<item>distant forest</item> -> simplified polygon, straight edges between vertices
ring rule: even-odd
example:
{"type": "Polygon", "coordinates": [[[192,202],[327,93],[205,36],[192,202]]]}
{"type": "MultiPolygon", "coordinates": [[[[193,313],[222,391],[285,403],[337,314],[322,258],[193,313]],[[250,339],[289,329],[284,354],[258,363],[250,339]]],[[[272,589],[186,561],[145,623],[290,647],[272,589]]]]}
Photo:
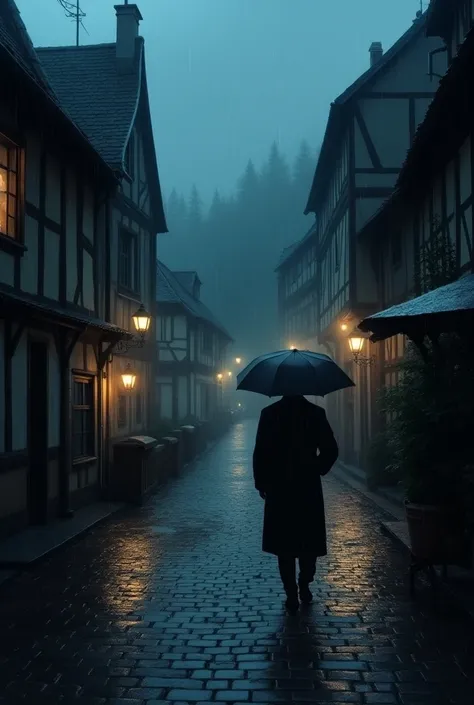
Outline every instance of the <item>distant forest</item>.
{"type": "Polygon", "coordinates": [[[198,190],[195,185],[187,198],[174,189],[167,200],[166,211],[169,233],[158,238],[158,256],[173,270],[196,270],[203,284],[201,297],[235,339],[235,352],[247,358],[274,349],[279,346],[277,316],[277,278],[274,271],[283,250],[304,235],[313,222],[313,216],[303,216],[315,167],[317,153],[303,140],[299,153],[291,166],[276,144],[272,145],[267,159],[260,171],[249,161],[244,172],[238,180],[235,194],[225,199],[216,188],[212,204],[206,213],[198,190]]]}

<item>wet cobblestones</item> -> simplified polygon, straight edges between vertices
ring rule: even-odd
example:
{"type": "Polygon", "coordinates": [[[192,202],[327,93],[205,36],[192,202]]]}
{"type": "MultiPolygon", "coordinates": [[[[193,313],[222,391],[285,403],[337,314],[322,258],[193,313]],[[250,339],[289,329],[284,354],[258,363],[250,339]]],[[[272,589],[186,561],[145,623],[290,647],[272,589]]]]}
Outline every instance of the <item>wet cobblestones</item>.
{"type": "Polygon", "coordinates": [[[450,605],[442,605],[436,614],[426,598],[413,602],[408,597],[405,559],[380,531],[375,511],[356,493],[329,477],[324,480],[329,523],[329,556],[320,563],[314,588],[315,602],[294,617],[285,614],[275,558],[260,553],[262,502],[253,488],[250,461],[256,424],[248,422],[237,427],[208,454],[144,508],[121,513],[33,569],[0,587],[0,703],[103,705],[144,705],[218,703],[339,703],[425,705],[471,705],[474,700],[474,643],[472,625],[450,605]]]}

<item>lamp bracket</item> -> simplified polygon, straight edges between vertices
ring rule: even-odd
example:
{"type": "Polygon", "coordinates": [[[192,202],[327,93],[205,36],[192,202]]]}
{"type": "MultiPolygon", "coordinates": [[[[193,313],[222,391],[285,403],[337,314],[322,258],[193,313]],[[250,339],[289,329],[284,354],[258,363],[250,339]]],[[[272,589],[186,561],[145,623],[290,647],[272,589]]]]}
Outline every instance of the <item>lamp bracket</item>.
{"type": "Polygon", "coordinates": [[[110,352],[110,355],[113,356],[124,354],[130,350],[136,348],[143,348],[145,344],[145,336],[141,334],[136,336],[131,340],[122,340],[118,341],[114,347],[110,352]]]}
{"type": "Polygon", "coordinates": [[[352,359],[355,364],[359,366],[363,366],[367,367],[375,365],[376,360],[376,356],[364,356],[359,353],[352,353],[352,359]]]}

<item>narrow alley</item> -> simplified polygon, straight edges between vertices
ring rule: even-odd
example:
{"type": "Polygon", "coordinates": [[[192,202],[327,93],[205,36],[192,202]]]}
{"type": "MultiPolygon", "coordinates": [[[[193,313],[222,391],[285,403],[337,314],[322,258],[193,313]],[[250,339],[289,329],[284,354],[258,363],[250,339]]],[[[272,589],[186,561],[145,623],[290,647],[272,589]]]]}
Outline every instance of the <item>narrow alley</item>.
{"type": "Polygon", "coordinates": [[[437,616],[423,598],[416,604],[409,599],[406,581],[406,559],[379,529],[378,516],[360,495],[328,476],[324,481],[329,524],[329,556],[319,565],[313,606],[302,608],[297,617],[286,616],[275,558],[260,553],[262,502],[252,484],[251,457],[256,425],[252,420],[234,426],[226,437],[143,508],[121,512],[74,543],[55,553],[51,558],[1,586],[0,703],[101,705],[225,702],[358,703],[420,705],[470,705],[474,688],[472,625],[453,610],[444,608],[437,616]]]}

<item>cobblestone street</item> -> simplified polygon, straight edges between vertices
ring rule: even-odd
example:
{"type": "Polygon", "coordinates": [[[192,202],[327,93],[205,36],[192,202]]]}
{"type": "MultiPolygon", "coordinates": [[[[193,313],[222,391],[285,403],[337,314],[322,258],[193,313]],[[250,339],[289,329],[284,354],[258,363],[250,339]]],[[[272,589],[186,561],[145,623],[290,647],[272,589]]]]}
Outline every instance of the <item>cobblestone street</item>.
{"type": "Polygon", "coordinates": [[[0,703],[123,705],[221,702],[348,703],[424,705],[471,705],[474,700],[473,626],[446,604],[437,615],[427,599],[412,602],[407,595],[406,559],[380,530],[376,512],[360,495],[328,476],[324,481],[329,524],[330,555],[319,565],[313,605],[293,617],[286,615],[275,558],[260,553],[262,502],[252,485],[251,456],[256,424],[250,420],[234,427],[211,451],[158,494],[147,506],[122,512],[34,568],[1,586],[0,703]]]}

